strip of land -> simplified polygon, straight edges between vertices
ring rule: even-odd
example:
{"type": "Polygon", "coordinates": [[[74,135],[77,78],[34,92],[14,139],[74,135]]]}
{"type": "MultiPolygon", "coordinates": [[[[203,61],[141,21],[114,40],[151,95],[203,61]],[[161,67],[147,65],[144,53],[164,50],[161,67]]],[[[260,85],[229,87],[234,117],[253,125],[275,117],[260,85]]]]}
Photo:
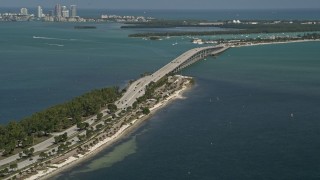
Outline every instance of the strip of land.
{"type": "Polygon", "coordinates": [[[93,156],[100,152],[102,150],[111,145],[118,140],[124,135],[135,129],[140,123],[147,119],[154,114],[158,110],[164,107],[171,102],[177,99],[183,98],[182,95],[192,84],[191,78],[189,77],[179,76],[182,78],[187,80],[183,84],[179,90],[177,90],[172,94],[166,98],[154,105],[150,109],[150,114],[146,115],[142,115],[135,119],[129,123],[124,125],[113,135],[103,140],[89,148],[85,153],[81,154],[74,154],[71,156],[67,155],[64,160],[63,157],[61,161],[54,164],[50,167],[46,168],[42,171],[38,171],[37,174],[32,175],[26,179],[30,180],[41,179],[46,179],[51,177],[56,174],[69,168],[76,164],[93,156]]]}
{"type": "Polygon", "coordinates": [[[160,29],[167,28],[167,29],[179,27],[186,27],[201,28],[206,27],[219,28],[215,30],[197,31],[196,29],[193,31],[184,31],[182,30],[178,32],[174,31],[160,32],[154,32],[134,33],[129,35],[129,37],[144,37],[142,38],[173,36],[198,36],[221,35],[226,35],[249,34],[265,34],[276,33],[311,32],[315,32],[320,31],[320,21],[287,21],[283,20],[269,21],[251,21],[247,20],[241,21],[237,20],[223,21],[214,22],[200,21],[192,21],[188,20],[182,21],[183,20],[175,21],[164,20],[162,21],[154,21],[142,23],[136,23],[126,26],[122,26],[122,28],[129,29],[141,29],[156,28],[160,29]]]}

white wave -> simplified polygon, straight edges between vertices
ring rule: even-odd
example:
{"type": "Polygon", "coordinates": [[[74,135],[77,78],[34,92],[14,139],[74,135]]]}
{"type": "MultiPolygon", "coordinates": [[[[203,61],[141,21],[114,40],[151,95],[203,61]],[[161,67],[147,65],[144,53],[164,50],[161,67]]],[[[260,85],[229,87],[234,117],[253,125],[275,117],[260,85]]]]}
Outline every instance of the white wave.
{"type": "Polygon", "coordinates": [[[33,36],[33,39],[40,39],[51,40],[55,40],[70,41],[75,41],[78,39],[65,39],[59,38],[45,37],[37,36],[33,36]]]}
{"type": "Polygon", "coordinates": [[[57,44],[48,44],[46,45],[53,46],[63,47],[65,45],[57,44]]]}

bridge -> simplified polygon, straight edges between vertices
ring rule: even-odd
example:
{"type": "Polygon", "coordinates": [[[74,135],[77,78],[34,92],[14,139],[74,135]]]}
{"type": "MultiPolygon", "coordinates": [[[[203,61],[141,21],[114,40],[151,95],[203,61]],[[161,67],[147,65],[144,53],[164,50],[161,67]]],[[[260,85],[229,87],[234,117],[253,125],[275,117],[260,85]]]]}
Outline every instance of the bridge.
{"type": "Polygon", "coordinates": [[[137,99],[145,94],[145,89],[148,84],[152,82],[156,82],[157,81],[166,75],[171,73],[175,73],[191,65],[192,64],[209,56],[213,56],[226,51],[229,47],[221,45],[217,46],[212,46],[196,48],[190,50],[184,53],[163,67],[152,74],[141,78],[132,83],[128,88],[126,92],[120,100],[116,104],[119,109],[125,109],[131,106],[137,99]]]}

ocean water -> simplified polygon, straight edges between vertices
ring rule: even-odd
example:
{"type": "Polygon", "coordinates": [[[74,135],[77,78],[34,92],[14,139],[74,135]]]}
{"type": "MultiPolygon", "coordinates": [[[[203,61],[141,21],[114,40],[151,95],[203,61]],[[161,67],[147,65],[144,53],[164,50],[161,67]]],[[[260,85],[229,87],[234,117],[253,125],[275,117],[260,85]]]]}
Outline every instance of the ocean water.
{"type": "Polygon", "coordinates": [[[172,43],[182,41],[174,38],[164,41],[147,41],[140,39],[128,38],[129,30],[121,30],[119,24],[107,23],[109,24],[94,24],[98,28],[93,30],[77,30],[73,27],[77,24],[61,23],[19,22],[7,23],[7,21],[0,24],[0,84],[0,122],[5,123],[11,120],[18,120],[26,116],[51,106],[55,104],[64,102],[76,96],[80,95],[93,89],[117,85],[123,88],[131,79],[135,79],[145,72],[152,72],[167,63],[173,58],[190,48],[195,47],[187,39],[180,43],[186,45],[172,48],[172,43]]]}
{"type": "MultiPolygon", "coordinates": [[[[184,94],[185,99],[177,100],[157,113],[133,132],[89,160],[62,173],[54,179],[115,179],[119,180],[134,179],[296,179],[320,179],[320,169],[319,143],[320,135],[320,68],[319,52],[320,42],[259,46],[230,49],[216,58],[208,58],[191,66],[179,73],[195,77],[196,85],[184,94]]],[[[138,78],[141,73],[154,71],[185,51],[196,46],[191,43],[189,38],[185,37],[172,38],[161,41],[146,41],[142,39],[128,38],[127,35],[136,30],[122,30],[119,24],[96,24],[97,29],[76,30],[72,27],[76,24],[28,22],[26,23],[0,23],[0,122],[4,124],[13,119],[18,120],[23,117],[96,88],[117,85],[123,87],[131,79],[138,78]],[[171,45],[178,41],[177,47],[171,45]]],[[[297,12],[295,17],[314,19],[313,13],[306,12],[302,15],[297,12]]],[[[164,11],[161,16],[179,18],[164,11]]],[[[264,18],[264,12],[259,16],[257,11],[255,17],[264,18]]],[[[191,12],[188,14],[196,19],[197,15],[191,12]]],[[[210,17],[210,13],[202,16],[210,17]]],[[[286,15],[276,17],[286,18],[286,15]]]]}

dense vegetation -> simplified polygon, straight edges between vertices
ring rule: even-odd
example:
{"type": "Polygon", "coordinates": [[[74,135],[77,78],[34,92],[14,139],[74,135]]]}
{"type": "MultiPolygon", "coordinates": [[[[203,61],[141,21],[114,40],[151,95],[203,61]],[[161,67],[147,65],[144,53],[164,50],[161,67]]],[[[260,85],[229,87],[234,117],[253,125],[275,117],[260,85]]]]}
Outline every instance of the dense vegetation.
{"type": "Polygon", "coordinates": [[[153,95],[155,90],[160,87],[164,85],[168,82],[168,76],[165,76],[163,77],[156,82],[152,82],[148,85],[146,87],[145,94],[137,99],[137,103],[145,102],[147,99],[151,99],[154,98],[153,95]]]}
{"type": "MultiPolygon", "coordinates": [[[[238,34],[244,34],[267,33],[271,33],[294,32],[307,32],[320,31],[320,24],[301,24],[300,22],[296,22],[296,23],[289,24],[291,23],[268,24],[240,24],[226,23],[222,25],[217,25],[213,27],[218,27],[226,29],[229,29],[229,31],[224,30],[220,31],[208,31],[202,32],[204,31],[196,32],[198,31],[190,32],[164,32],[156,33],[158,32],[142,33],[130,34],[129,37],[142,37],[177,36],[191,36],[204,35],[202,36],[209,35],[215,35],[238,34]]],[[[154,25],[138,25],[134,27],[136,28],[140,28],[157,27],[154,25]]],[[[159,25],[159,27],[166,27],[168,26],[163,26],[159,25]]],[[[196,25],[199,27],[203,27],[204,26],[196,25]]]]}
{"type": "MultiPolygon", "coordinates": [[[[281,37],[267,38],[263,38],[257,37],[259,38],[254,38],[238,39],[238,41],[236,42],[243,43],[241,42],[259,43],[264,43],[277,42],[281,42],[297,40],[309,40],[320,39],[320,33],[305,33],[302,35],[300,34],[296,36],[288,37],[281,37]]],[[[218,44],[224,43],[228,43],[233,40],[228,39],[224,39],[223,38],[216,40],[218,44]]],[[[209,39],[208,41],[210,41],[209,39]]]]}
{"type": "Polygon", "coordinates": [[[300,37],[304,39],[320,39],[320,33],[306,33],[303,35],[298,35],[298,37],[300,37]]]}
{"type": "MultiPolygon", "coordinates": [[[[4,126],[0,126],[0,150],[2,150],[2,154],[5,155],[11,154],[16,148],[22,148],[24,149],[33,144],[36,138],[40,138],[44,136],[47,136],[54,132],[60,132],[72,126],[81,122],[83,118],[99,113],[101,108],[113,103],[120,97],[119,89],[116,86],[111,88],[106,88],[98,90],[94,90],[79,97],[77,97],[66,103],[54,106],[41,112],[36,113],[31,116],[24,119],[18,122],[12,121],[8,124],[4,126]]],[[[62,136],[61,139],[57,139],[58,142],[64,140],[62,136]]]]}
{"type": "Polygon", "coordinates": [[[125,23],[130,25],[127,25],[121,26],[121,28],[161,28],[180,27],[195,27],[199,26],[198,24],[204,21],[194,20],[156,20],[152,20],[154,21],[146,22],[133,22],[127,23],[125,23]]]}

